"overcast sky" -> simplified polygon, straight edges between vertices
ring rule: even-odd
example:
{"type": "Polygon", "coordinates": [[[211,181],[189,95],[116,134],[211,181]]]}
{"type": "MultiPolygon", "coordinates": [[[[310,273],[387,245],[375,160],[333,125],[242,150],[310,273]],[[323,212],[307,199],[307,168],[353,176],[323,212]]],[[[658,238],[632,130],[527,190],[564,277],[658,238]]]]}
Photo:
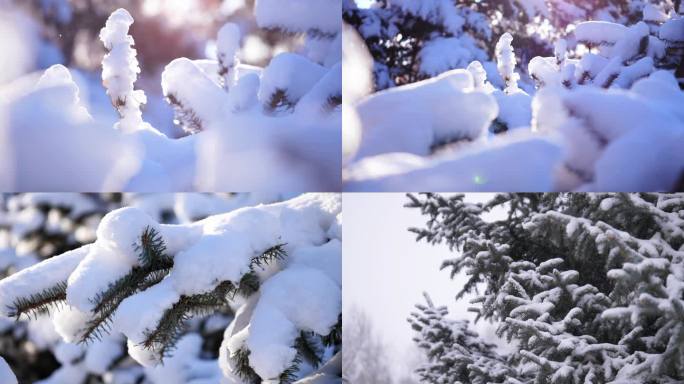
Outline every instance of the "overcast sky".
{"type": "MultiPolygon", "coordinates": [[[[345,312],[352,306],[357,306],[364,310],[372,320],[381,337],[388,347],[389,358],[395,370],[395,377],[406,375],[411,368],[406,364],[415,348],[412,339],[412,332],[406,320],[416,303],[423,302],[422,292],[426,290],[436,305],[447,305],[454,318],[473,318],[472,313],[467,312],[468,301],[455,302],[455,295],[464,282],[462,276],[450,281],[448,271],[439,271],[442,260],[456,256],[444,245],[432,246],[424,242],[416,243],[414,234],[406,230],[412,226],[419,227],[425,225],[425,219],[418,210],[403,208],[407,200],[405,194],[369,193],[343,194],[344,220],[343,247],[343,301],[345,312]]],[[[485,201],[491,198],[492,194],[467,194],[466,200],[474,202],[485,201]]],[[[476,328],[482,335],[492,335],[493,327],[481,321],[476,328]]]]}

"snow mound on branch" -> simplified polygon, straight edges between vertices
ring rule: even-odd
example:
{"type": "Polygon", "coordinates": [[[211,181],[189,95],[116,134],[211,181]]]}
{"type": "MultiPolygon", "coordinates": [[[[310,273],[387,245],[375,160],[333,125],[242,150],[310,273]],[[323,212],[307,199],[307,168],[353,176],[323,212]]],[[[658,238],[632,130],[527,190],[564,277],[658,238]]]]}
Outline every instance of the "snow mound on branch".
{"type": "Polygon", "coordinates": [[[684,167],[684,158],[675,143],[680,143],[684,134],[684,121],[680,110],[672,104],[684,100],[673,76],[664,72],[656,72],[647,78],[638,81],[631,90],[613,89],[609,90],[587,87],[569,91],[558,88],[548,88],[539,92],[535,98],[535,130],[543,129],[560,132],[564,138],[566,149],[565,164],[581,177],[595,180],[585,188],[597,190],[666,190],[673,186],[684,167]],[[673,98],[665,100],[668,94],[673,98]]]}
{"type": "Polygon", "coordinates": [[[60,191],[74,191],[122,190],[126,181],[139,169],[141,154],[137,144],[116,131],[106,129],[88,120],[88,115],[79,103],[65,103],[65,100],[78,101],[77,90],[73,82],[69,82],[65,72],[54,66],[37,89],[8,103],[0,103],[0,160],[4,164],[1,179],[5,191],[60,191]],[[67,176],[78,173],[78,179],[67,176]],[[36,113],[36,106],[40,106],[40,114],[36,113]],[[93,143],[108,143],[105,147],[93,143]]]}
{"type": "Polygon", "coordinates": [[[464,68],[470,63],[475,60],[486,60],[486,56],[482,50],[478,47],[476,41],[467,34],[457,37],[438,37],[430,40],[425,43],[419,53],[420,72],[426,75],[435,76],[454,68],[464,68]]]}
{"type": "Polygon", "coordinates": [[[296,265],[274,276],[263,285],[261,298],[254,311],[246,344],[251,351],[250,364],[261,377],[275,377],[290,365],[296,353],[293,345],[299,329],[310,330],[322,335],[327,335],[336,321],[341,309],[341,287],[320,270],[296,265]]]}
{"type": "Polygon", "coordinates": [[[15,301],[19,298],[28,296],[34,292],[40,292],[59,283],[66,280],[78,265],[86,256],[91,246],[87,245],[51,258],[45,261],[30,267],[12,275],[4,279],[0,282],[0,315],[8,317],[15,301]]]}
{"type": "Polygon", "coordinates": [[[662,39],[673,42],[680,42],[684,41],[684,16],[679,18],[669,20],[662,25],[659,32],[659,35],[662,39]]]}
{"type": "Polygon", "coordinates": [[[582,22],[577,25],[574,32],[575,36],[578,41],[598,44],[602,42],[615,42],[625,35],[627,31],[627,27],[621,24],[604,21],[585,21],[587,22],[582,22]]]}
{"type": "Polygon", "coordinates": [[[455,140],[474,140],[484,135],[492,120],[497,116],[498,108],[496,101],[493,97],[483,92],[474,90],[473,77],[469,71],[462,69],[456,69],[444,73],[438,77],[376,93],[358,103],[358,112],[363,128],[362,140],[357,154],[357,158],[392,152],[405,152],[420,155],[428,155],[434,145],[455,140]]]}
{"type": "Polygon", "coordinates": [[[197,118],[198,127],[193,131],[197,132],[209,126],[208,122],[221,121],[225,115],[225,107],[228,95],[224,92],[192,61],[186,58],[177,58],[167,65],[162,74],[162,89],[164,96],[168,98],[173,105],[181,109],[194,111],[197,115],[190,118],[197,118]]]}
{"type": "Polygon", "coordinates": [[[345,175],[347,181],[345,190],[354,191],[371,190],[392,191],[443,190],[494,191],[505,189],[510,191],[547,190],[553,189],[555,172],[562,157],[562,148],[555,140],[521,132],[512,136],[491,141],[480,147],[474,147],[463,152],[427,159],[408,154],[389,154],[366,158],[352,165],[345,175]]]}
{"type": "Polygon", "coordinates": [[[301,97],[309,91],[327,72],[326,68],[310,60],[305,57],[294,53],[285,52],[275,56],[264,70],[261,79],[261,84],[258,95],[259,100],[266,105],[270,103],[273,95],[280,91],[286,91],[287,102],[293,105],[297,103],[301,97]]]}
{"type": "Polygon", "coordinates": [[[103,84],[107,89],[108,94],[122,117],[119,126],[124,132],[131,132],[141,129],[143,121],[140,106],[148,102],[143,91],[134,89],[134,84],[141,70],[136,57],[138,52],[132,48],[134,43],[133,39],[129,34],[129,29],[134,21],[130,14],[124,9],[120,8],[113,12],[107,20],[105,26],[100,33],[100,39],[103,43],[107,52],[102,63],[102,76],[103,84]]]}
{"type": "Polygon", "coordinates": [[[138,248],[141,247],[140,234],[148,228],[159,231],[159,224],[153,220],[150,216],[138,209],[131,207],[126,207],[112,212],[106,215],[99,224],[97,231],[98,244],[106,248],[113,250],[132,264],[138,262],[138,248]]]}
{"type": "Polygon", "coordinates": [[[341,12],[342,4],[341,0],[294,0],[288,1],[287,6],[283,6],[283,3],[279,0],[257,0],[255,6],[255,14],[258,25],[263,28],[277,28],[297,32],[305,32],[309,30],[317,30],[324,33],[333,34],[338,33],[341,29],[341,20],[340,16],[341,12]]]}

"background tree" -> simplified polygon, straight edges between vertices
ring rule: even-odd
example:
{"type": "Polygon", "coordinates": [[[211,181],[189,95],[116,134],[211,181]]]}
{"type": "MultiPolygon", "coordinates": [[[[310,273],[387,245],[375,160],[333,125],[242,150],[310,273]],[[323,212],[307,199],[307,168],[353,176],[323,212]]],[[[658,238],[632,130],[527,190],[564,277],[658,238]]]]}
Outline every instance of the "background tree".
{"type": "Polygon", "coordinates": [[[348,353],[343,353],[343,364],[344,380],[349,383],[370,384],[370,383],[391,384],[392,380],[391,367],[386,360],[385,346],[379,337],[369,316],[358,307],[352,307],[347,316],[344,327],[343,338],[343,344],[348,353]]]}

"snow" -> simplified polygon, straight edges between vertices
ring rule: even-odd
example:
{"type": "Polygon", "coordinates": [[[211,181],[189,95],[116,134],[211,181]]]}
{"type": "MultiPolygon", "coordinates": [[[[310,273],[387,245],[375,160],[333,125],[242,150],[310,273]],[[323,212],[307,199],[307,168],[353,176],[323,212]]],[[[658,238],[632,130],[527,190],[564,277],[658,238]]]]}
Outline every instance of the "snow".
{"type": "Polygon", "coordinates": [[[0,137],[5,137],[0,142],[0,152],[4,164],[9,164],[3,171],[4,190],[59,191],[82,190],[86,191],[107,190],[120,190],[125,180],[129,178],[138,170],[139,148],[116,131],[104,129],[96,124],[83,123],[82,109],[76,105],[65,105],[62,100],[73,100],[73,86],[57,85],[38,89],[5,105],[0,105],[0,109],[4,109],[6,120],[0,120],[0,137]],[[70,178],[63,175],[79,174],[79,178],[70,178]],[[37,104],[41,107],[41,114],[35,114],[37,104]],[[107,143],[107,146],[93,146],[92,143],[107,143]]]}
{"type": "Polygon", "coordinates": [[[86,256],[69,276],[67,283],[67,300],[68,304],[83,312],[91,312],[95,306],[94,300],[97,293],[105,291],[108,287],[118,279],[124,276],[137,262],[112,250],[105,248],[96,242],[94,246],[90,248],[86,256]]]}
{"type": "Polygon", "coordinates": [[[457,139],[476,139],[484,134],[491,121],[495,118],[498,111],[495,99],[483,92],[474,90],[472,74],[466,70],[458,69],[446,72],[441,75],[431,79],[377,93],[361,101],[358,105],[358,112],[363,127],[362,138],[356,157],[359,158],[393,152],[405,152],[420,155],[427,155],[435,144],[457,139]],[[394,111],[391,115],[383,112],[389,110],[394,111]]]}
{"type": "Polygon", "coordinates": [[[680,42],[684,41],[684,17],[680,17],[678,18],[674,18],[667,21],[662,25],[659,32],[659,36],[663,39],[672,42],[680,42]]]}
{"type": "Polygon", "coordinates": [[[209,127],[209,123],[222,120],[225,113],[225,107],[227,95],[188,58],[179,58],[174,60],[166,66],[162,74],[162,91],[165,97],[172,101],[175,107],[183,111],[191,111],[196,113],[188,118],[197,119],[196,126],[187,124],[183,127],[195,133],[209,127]]]}
{"type": "Polygon", "coordinates": [[[227,23],[218,31],[216,46],[217,44],[217,53],[220,70],[225,72],[223,76],[223,86],[227,89],[234,84],[235,78],[234,68],[237,60],[237,54],[240,47],[240,41],[241,35],[239,27],[235,24],[231,23],[227,23]]]}
{"type": "Polygon", "coordinates": [[[326,71],[325,67],[311,61],[305,57],[294,53],[284,52],[274,57],[262,74],[258,97],[262,104],[268,105],[274,95],[279,91],[285,92],[286,102],[291,105],[295,104],[325,75],[326,71]]]}
{"type": "Polygon", "coordinates": [[[84,364],[86,369],[90,372],[102,375],[106,373],[112,365],[114,361],[125,353],[121,341],[118,337],[107,335],[100,340],[96,340],[90,345],[85,353],[84,364]]]}
{"type": "Polygon", "coordinates": [[[505,93],[517,92],[519,76],[515,71],[517,61],[512,46],[513,37],[508,33],[504,33],[498,41],[495,48],[497,61],[497,66],[500,73],[506,84],[505,93]]]}
{"type": "Polygon", "coordinates": [[[255,14],[258,25],[263,28],[278,28],[296,32],[303,32],[311,30],[316,30],[324,33],[333,34],[338,33],[341,29],[341,0],[293,0],[288,3],[287,7],[283,7],[281,2],[277,0],[257,0],[255,6],[255,14]]]}
{"type": "Polygon", "coordinates": [[[0,281],[0,315],[5,316],[9,316],[14,302],[19,298],[42,292],[44,290],[66,280],[88,253],[91,247],[89,244],[82,247],[51,258],[41,263],[25,269],[6,278],[0,281]]]}
{"type": "Polygon", "coordinates": [[[474,40],[467,35],[463,35],[459,37],[439,37],[432,39],[425,43],[418,55],[420,68],[420,72],[426,75],[433,77],[452,69],[465,67],[471,62],[475,60],[483,60],[487,57],[481,51],[474,40]]]}
{"type": "Polygon", "coordinates": [[[250,73],[241,77],[233,87],[228,95],[227,102],[231,111],[236,112],[246,111],[256,104],[258,100],[257,98],[260,85],[260,79],[258,75],[254,73],[250,73]]]}
{"type": "Polygon", "coordinates": [[[297,334],[297,328],[313,331],[326,336],[336,321],[341,309],[341,287],[318,270],[301,266],[287,269],[268,280],[262,287],[262,296],[254,311],[246,344],[251,351],[250,364],[260,376],[268,378],[275,377],[290,365],[295,355],[295,350],[289,346],[293,344],[297,334]]]}
{"type": "Polygon", "coordinates": [[[140,71],[136,57],[137,53],[132,47],[133,39],[128,35],[128,31],[133,22],[131,15],[124,9],[120,8],[113,12],[107,20],[105,27],[100,31],[100,38],[108,52],[103,60],[102,80],[107,92],[120,114],[122,119],[118,126],[123,132],[130,132],[141,129],[142,119],[141,105],[145,104],[147,100],[143,91],[134,89],[134,84],[140,71]]]}
{"type": "Polygon", "coordinates": [[[614,43],[623,37],[627,32],[627,28],[623,25],[605,21],[585,21],[580,23],[575,27],[574,34],[577,40],[581,42],[586,42],[594,44],[599,44],[605,42],[614,43]]]}
{"type": "Polygon", "coordinates": [[[103,218],[98,227],[97,232],[97,245],[115,252],[128,263],[132,265],[138,262],[138,250],[141,246],[140,235],[147,229],[154,230],[159,232],[159,225],[148,215],[136,208],[130,207],[126,207],[110,212],[103,218]]]}
{"type": "Polygon", "coordinates": [[[556,166],[562,155],[561,147],[552,139],[531,136],[526,133],[515,137],[494,140],[481,148],[474,148],[458,154],[427,161],[415,157],[407,158],[407,155],[390,154],[366,158],[347,169],[345,189],[349,191],[373,190],[384,191],[453,190],[482,191],[497,191],[505,189],[511,191],[548,190],[553,189],[556,166]],[[406,164],[396,169],[398,161],[406,164]]]}
{"type": "Polygon", "coordinates": [[[335,239],[320,246],[304,247],[297,249],[290,257],[292,265],[300,265],[321,270],[332,280],[341,286],[342,272],[341,248],[342,244],[339,240],[335,239]]]}
{"type": "Polygon", "coordinates": [[[188,250],[179,253],[176,258],[173,279],[175,289],[186,295],[205,292],[215,287],[216,282],[228,280],[237,283],[243,274],[249,271],[249,265],[252,252],[248,241],[237,234],[231,234],[225,235],[206,235],[188,250]],[[217,252],[228,254],[233,257],[222,259],[216,259],[217,252]]]}
{"type": "Polygon", "coordinates": [[[331,67],[329,71],[301,98],[295,109],[295,113],[305,116],[322,116],[332,108],[329,104],[331,98],[342,98],[342,78],[343,72],[341,63],[337,63],[331,67]]]}
{"type": "MultiPolygon", "coordinates": [[[[174,289],[174,285],[171,279],[167,277],[159,283],[143,291],[128,297],[122,302],[116,312],[113,322],[113,328],[121,332],[127,336],[129,343],[140,344],[144,342],[148,333],[156,328],[165,310],[171,308],[180,298],[180,294],[174,289]]],[[[147,366],[148,361],[144,360],[137,360],[140,364],[147,366]]]]}

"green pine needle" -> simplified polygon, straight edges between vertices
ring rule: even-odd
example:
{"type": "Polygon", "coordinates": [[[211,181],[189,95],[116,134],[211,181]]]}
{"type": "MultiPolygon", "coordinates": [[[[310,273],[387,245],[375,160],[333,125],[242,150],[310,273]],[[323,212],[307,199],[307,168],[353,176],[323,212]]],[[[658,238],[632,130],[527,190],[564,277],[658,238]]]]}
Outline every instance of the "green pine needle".
{"type": "Polygon", "coordinates": [[[139,244],[135,244],[139,259],[143,265],[132,268],[130,272],[109,285],[105,291],[97,294],[91,301],[94,305],[95,316],[89,320],[81,338],[81,342],[86,343],[95,339],[100,339],[103,333],[108,332],[112,316],[123,300],[136,293],[144,290],[158,283],[169,274],[173,265],[173,259],[165,254],[166,250],[165,244],[159,233],[154,228],[147,226],[141,235],[139,244]]]}
{"type": "Polygon", "coordinates": [[[232,360],[235,372],[245,383],[252,384],[260,384],[262,381],[261,377],[259,376],[249,364],[249,359],[250,351],[244,347],[233,353],[229,358],[232,360]]]}
{"type": "Polygon", "coordinates": [[[336,352],[341,347],[342,343],[342,314],[340,313],[338,317],[338,321],[331,330],[329,334],[321,337],[321,340],[326,347],[334,347],[336,352]]]}
{"type": "Polygon", "coordinates": [[[27,297],[15,299],[9,311],[9,316],[18,319],[23,314],[28,316],[37,318],[39,315],[48,314],[52,308],[58,309],[66,300],[66,291],[67,285],[66,281],[61,281],[54,286],[48,288],[37,294],[32,294],[27,297]]]}
{"type": "Polygon", "coordinates": [[[286,369],[279,375],[279,384],[290,384],[297,380],[298,377],[299,367],[302,362],[301,358],[298,353],[294,359],[291,365],[286,369]]]}
{"type": "Polygon", "coordinates": [[[235,286],[231,282],[227,281],[218,285],[213,291],[206,293],[181,297],[178,302],[164,312],[160,320],[156,329],[147,333],[143,346],[147,349],[157,352],[163,358],[168,356],[170,352],[174,350],[175,345],[185,329],[185,322],[194,316],[204,316],[215,312],[227,304],[227,296],[236,290],[235,286]]]}
{"type": "Polygon", "coordinates": [[[257,267],[262,268],[267,265],[275,261],[281,261],[287,259],[287,253],[284,248],[287,243],[282,243],[269,248],[260,255],[253,258],[250,264],[250,269],[257,267]]]}
{"type": "Polygon", "coordinates": [[[294,346],[298,354],[313,367],[317,368],[322,361],[323,349],[320,344],[319,340],[314,332],[302,330],[296,340],[294,346]]]}
{"type": "Polygon", "coordinates": [[[143,265],[151,265],[158,261],[166,262],[172,259],[166,255],[166,246],[159,232],[154,227],[147,226],[144,230],[141,236],[141,240],[140,244],[134,244],[135,249],[139,253],[138,257],[142,264],[143,265]]]}

